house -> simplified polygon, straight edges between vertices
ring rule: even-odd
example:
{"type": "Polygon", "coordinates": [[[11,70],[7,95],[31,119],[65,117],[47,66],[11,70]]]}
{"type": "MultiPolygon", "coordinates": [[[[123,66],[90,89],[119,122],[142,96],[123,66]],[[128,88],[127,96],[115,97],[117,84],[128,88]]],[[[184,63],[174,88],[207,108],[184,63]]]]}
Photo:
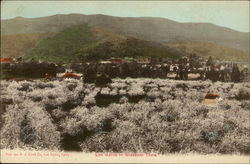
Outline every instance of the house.
{"type": "Polygon", "coordinates": [[[0,58],[0,62],[3,63],[15,63],[15,61],[11,58],[0,58]]]}
{"type": "Polygon", "coordinates": [[[63,78],[77,78],[77,79],[81,77],[80,75],[75,74],[71,72],[68,72],[62,75],[63,78]]]}
{"type": "Polygon", "coordinates": [[[206,95],[202,103],[208,105],[212,105],[217,103],[218,102],[222,100],[222,98],[217,94],[206,94],[206,95]]]}

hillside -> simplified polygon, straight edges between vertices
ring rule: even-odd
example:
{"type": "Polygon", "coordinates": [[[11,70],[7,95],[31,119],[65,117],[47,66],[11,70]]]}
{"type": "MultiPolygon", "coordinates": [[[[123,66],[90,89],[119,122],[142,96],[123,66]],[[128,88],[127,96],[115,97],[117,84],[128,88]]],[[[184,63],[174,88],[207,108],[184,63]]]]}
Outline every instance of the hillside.
{"type": "Polygon", "coordinates": [[[218,45],[211,43],[205,42],[185,41],[181,41],[179,42],[169,43],[168,45],[181,51],[184,53],[191,54],[189,53],[194,53],[200,56],[207,58],[210,56],[211,56],[216,59],[222,60],[233,61],[244,62],[249,61],[250,53],[243,51],[235,49],[225,46],[218,45]]]}
{"type": "Polygon", "coordinates": [[[4,57],[17,57],[25,55],[27,52],[28,51],[35,46],[38,42],[47,37],[53,35],[53,33],[20,33],[22,34],[18,34],[6,35],[1,37],[1,56],[4,57]]]}
{"type": "Polygon", "coordinates": [[[93,27],[97,26],[103,28],[109,29],[115,32],[136,37],[142,39],[161,43],[166,44],[164,43],[175,42],[185,40],[204,42],[208,42],[221,45],[229,46],[229,47],[249,52],[249,33],[244,32],[240,32],[227,28],[218,26],[208,23],[179,23],[168,19],[147,17],[132,18],[126,17],[115,17],[103,15],[90,15],[72,14],[67,15],[56,15],[47,17],[37,18],[24,18],[20,17],[12,19],[6,20],[1,20],[1,36],[6,35],[22,33],[34,33],[57,32],[61,31],[73,25],[82,24],[86,23],[93,27]]]}
{"type": "Polygon", "coordinates": [[[92,33],[87,25],[77,25],[79,26],[74,26],[68,29],[66,29],[54,35],[43,40],[39,43],[24,56],[24,59],[27,60],[33,59],[36,60],[44,60],[56,62],[72,62],[78,59],[77,56],[80,52],[81,51],[95,45],[97,41],[93,36],[92,33]]]}
{"type": "MultiPolygon", "coordinates": [[[[210,56],[221,60],[236,61],[242,61],[244,62],[249,60],[249,53],[229,47],[211,43],[206,42],[190,41],[179,41],[177,42],[167,43],[168,46],[178,50],[184,53],[190,54],[191,53],[195,53],[198,55],[206,58],[210,56]]],[[[49,37],[55,35],[55,33],[32,33],[34,34],[29,33],[21,34],[5,35],[1,37],[1,53],[2,57],[16,57],[23,56],[29,51],[33,48],[42,40],[49,37]]],[[[117,48],[121,43],[126,41],[130,36],[123,35],[115,32],[107,28],[102,28],[97,26],[90,29],[91,33],[94,33],[97,40],[99,40],[99,43],[105,43],[104,45],[108,43],[112,43],[112,50],[115,46],[117,48]]],[[[131,38],[130,41],[131,43],[131,38]]]]}
{"type": "Polygon", "coordinates": [[[50,37],[44,39],[40,42],[24,56],[24,60],[30,60],[32,59],[37,60],[57,62],[70,62],[89,61],[106,59],[112,57],[128,57],[139,58],[144,57],[163,58],[177,58],[185,54],[174,49],[156,42],[148,41],[132,37],[119,34],[107,29],[103,29],[98,27],[92,28],[86,24],[81,25],[76,25],[68,28],[50,37]]]}

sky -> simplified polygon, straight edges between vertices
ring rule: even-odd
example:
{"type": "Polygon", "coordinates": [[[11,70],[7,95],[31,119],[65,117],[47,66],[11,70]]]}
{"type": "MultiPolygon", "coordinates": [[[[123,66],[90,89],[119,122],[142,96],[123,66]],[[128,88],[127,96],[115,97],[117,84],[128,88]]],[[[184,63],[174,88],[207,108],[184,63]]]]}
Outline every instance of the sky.
{"type": "Polygon", "coordinates": [[[124,17],[160,17],[170,19],[179,22],[201,22],[212,23],[217,25],[226,27],[243,32],[249,32],[249,1],[57,1],[1,1],[1,19],[7,19],[14,18],[19,16],[27,18],[31,18],[49,16],[57,14],[65,14],[76,13],[89,15],[96,14],[100,14],[124,17]]]}

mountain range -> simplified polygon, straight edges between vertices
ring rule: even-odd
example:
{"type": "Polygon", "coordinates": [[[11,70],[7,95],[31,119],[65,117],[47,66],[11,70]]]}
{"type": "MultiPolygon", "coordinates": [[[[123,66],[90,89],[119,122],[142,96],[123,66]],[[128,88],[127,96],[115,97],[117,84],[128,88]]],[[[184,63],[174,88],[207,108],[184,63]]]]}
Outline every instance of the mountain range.
{"type": "Polygon", "coordinates": [[[197,55],[206,57],[211,56],[221,60],[244,61],[249,60],[249,33],[236,31],[228,28],[208,23],[180,23],[164,18],[142,17],[117,17],[102,15],[93,15],[70,14],[66,15],[59,15],[37,18],[27,18],[19,17],[7,20],[1,20],[1,55],[6,57],[27,56],[24,58],[29,58],[33,56],[38,59],[52,58],[56,60],[55,55],[57,53],[63,56],[65,51],[67,57],[74,55],[69,61],[76,60],[80,53],[87,54],[95,53],[94,57],[99,57],[98,53],[107,51],[106,55],[112,51],[112,55],[125,56],[130,55],[134,57],[138,55],[146,57],[176,57],[191,53],[196,53],[197,55]],[[82,27],[80,31],[86,34],[86,26],[91,34],[91,36],[87,42],[78,42],[76,38],[81,39],[75,35],[72,29],[82,27]],[[67,46],[70,41],[61,42],[60,39],[69,39],[70,37],[71,42],[79,46],[67,46]],[[76,52],[78,55],[73,53],[66,53],[66,50],[76,52]],[[124,51],[127,53],[120,54],[119,51],[124,51]],[[132,52],[131,48],[136,50],[132,52]],[[49,53],[47,48],[50,48],[49,53]]]}

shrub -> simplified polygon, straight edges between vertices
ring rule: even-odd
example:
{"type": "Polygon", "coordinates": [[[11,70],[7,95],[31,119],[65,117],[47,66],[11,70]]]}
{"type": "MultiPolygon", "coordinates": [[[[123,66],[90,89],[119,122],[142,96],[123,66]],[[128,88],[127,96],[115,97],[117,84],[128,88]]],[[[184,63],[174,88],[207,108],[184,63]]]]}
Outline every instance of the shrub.
{"type": "Polygon", "coordinates": [[[31,126],[30,123],[27,118],[27,115],[24,115],[24,118],[22,122],[21,121],[20,130],[20,139],[23,143],[27,144],[31,144],[35,142],[36,138],[36,135],[34,134],[34,130],[31,126]]]}
{"type": "Polygon", "coordinates": [[[241,103],[241,107],[246,110],[250,110],[250,101],[242,101],[241,103]]]}
{"type": "Polygon", "coordinates": [[[204,81],[182,81],[153,79],[115,79],[112,83],[103,88],[97,87],[93,84],[84,84],[80,81],[76,80],[55,80],[48,83],[43,82],[11,81],[1,83],[1,101],[6,102],[6,110],[2,116],[4,123],[1,129],[1,148],[50,149],[48,150],[59,149],[74,151],[129,152],[156,152],[165,154],[168,153],[189,153],[191,152],[209,154],[207,153],[249,153],[249,122],[250,114],[248,110],[249,106],[248,94],[240,89],[249,90],[249,84],[237,83],[238,84],[204,81]],[[201,101],[208,92],[219,94],[224,99],[213,106],[208,106],[201,103],[201,101]],[[99,101],[106,96],[108,97],[108,103],[104,106],[100,106],[99,101]],[[24,89],[27,84],[28,88],[24,89]],[[175,88],[177,84],[179,88],[175,88]]]}
{"type": "Polygon", "coordinates": [[[69,83],[71,84],[67,84],[67,88],[71,91],[73,91],[77,86],[77,84],[73,83],[69,83]]]}
{"type": "Polygon", "coordinates": [[[223,131],[226,132],[233,130],[234,130],[234,129],[236,126],[234,122],[230,121],[226,121],[223,126],[223,131]]]}
{"type": "Polygon", "coordinates": [[[1,148],[13,148],[46,149],[59,149],[60,133],[56,130],[56,126],[50,121],[52,121],[49,115],[39,106],[31,101],[26,101],[21,104],[13,106],[13,105],[9,106],[7,111],[4,116],[5,123],[1,132],[1,138],[4,140],[1,140],[1,148]]]}
{"type": "Polygon", "coordinates": [[[243,88],[240,88],[237,95],[237,99],[240,100],[249,100],[250,98],[250,89],[245,87],[241,87],[243,88]]]}
{"type": "Polygon", "coordinates": [[[35,88],[41,89],[48,88],[54,88],[55,86],[51,83],[46,83],[38,82],[40,83],[36,83],[35,88]]]}
{"type": "Polygon", "coordinates": [[[179,120],[180,116],[179,118],[179,113],[175,112],[171,112],[166,116],[166,120],[170,122],[174,121],[179,120]]]}
{"type": "Polygon", "coordinates": [[[204,141],[209,143],[212,144],[220,142],[222,139],[222,133],[221,133],[217,131],[207,132],[205,131],[201,133],[202,137],[204,140],[204,141]]]}
{"type": "Polygon", "coordinates": [[[25,111],[22,106],[15,104],[16,105],[11,105],[7,107],[6,112],[3,114],[4,124],[1,130],[1,149],[5,149],[4,148],[8,149],[21,148],[25,147],[23,143],[19,140],[21,128],[20,126],[25,114],[25,111]]]}
{"type": "Polygon", "coordinates": [[[20,91],[30,91],[31,90],[30,87],[31,86],[30,83],[22,83],[21,86],[22,87],[16,88],[20,91]]]}

